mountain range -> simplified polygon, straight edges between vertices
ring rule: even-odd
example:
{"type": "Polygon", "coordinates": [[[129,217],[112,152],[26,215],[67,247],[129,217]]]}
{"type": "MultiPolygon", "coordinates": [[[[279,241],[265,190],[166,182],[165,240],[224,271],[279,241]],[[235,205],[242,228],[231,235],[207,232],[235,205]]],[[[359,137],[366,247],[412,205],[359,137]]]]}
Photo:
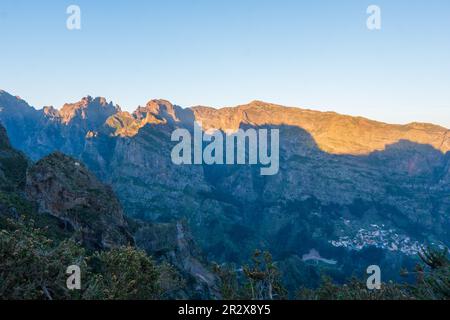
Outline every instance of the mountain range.
{"type": "MultiPolygon", "coordinates": [[[[67,206],[82,205],[111,213],[123,211],[125,215],[152,225],[181,227],[176,223],[184,220],[194,240],[209,261],[240,264],[257,248],[271,251],[292,288],[318,280],[324,271],[340,281],[355,273],[361,275],[369,265],[380,265],[386,278],[396,278],[399,268],[414,264],[414,256],[422,245],[449,246],[450,239],[450,130],[436,125],[420,123],[392,125],[363,118],[282,106],[258,101],[234,107],[219,109],[202,106],[183,108],[164,100],[153,100],[129,113],[103,98],[85,97],[78,102],[65,104],[58,110],[52,107],[36,109],[23,100],[4,91],[0,91],[0,121],[7,131],[13,147],[24,153],[32,162],[38,161],[28,174],[35,176],[34,183],[26,183],[26,190],[42,208],[57,208],[57,216],[67,219],[67,206]],[[193,129],[194,121],[202,122],[203,129],[231,130],[241,128],[276,128],[280,130],[280,170],[276,176],[260,176],[258,166],[244,165],[204,165],[178,166],[172,163],[170,153],[172,148],[171,133],[177,128],[193,129]],[[99,183],[111,186],[110,192],[118,195],[118,202],[89,202],[71,191],[62,203],[53,203],[43,196],[65,188],[63,183],[55,189],[39,182],[45,175],[40,170],[44,156],[66,157],[53,152],[63,152],[79,162],[94,174],[99,183]]],[[[108,235],[101,244],[108,246],[111,242],[135,239],[133,231],[110,233],[111,224],[105,219],[102,227],[108,235]]],[[[115,224],[123,229],[125,221],[115,219],[115,224]]],[[[94,242],[87,232],[87,239],[94,242]]]]}

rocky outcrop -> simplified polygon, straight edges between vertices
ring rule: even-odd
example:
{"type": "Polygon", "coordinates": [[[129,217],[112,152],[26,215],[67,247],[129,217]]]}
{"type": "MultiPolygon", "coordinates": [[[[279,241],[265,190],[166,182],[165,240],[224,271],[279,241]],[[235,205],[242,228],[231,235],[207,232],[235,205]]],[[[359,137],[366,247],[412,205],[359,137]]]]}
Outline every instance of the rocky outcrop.
{"type": "Polygon", "coordinates": [[[121,111],[119,107],[107,102],[105,98],[101,97],[95,98],[88,96],[83,98],[80,102],[64,105],[58,113],[62,123],[66,125],[72,123],[77,122],[86,128],[92,129],[101,127],[109,117],[121,111]]]}
{"type": "Polygon", "coordinates": [[[29,199],[37,203],[39,213],[44,214],[49,214],[60,219],[77,233],[80,239],[86,246],[96,249],[104,249],[132,244],[133,240],[127,229],[127,223],[125,222],[122,209],[112,190],[98,181],[87,169],[83,164],[72,158],[60,153],[54,153],[37,162],[29,171],[27,176],[26,191],[29,199]]]}
{"type": "Polygon", "coordinates": [[[184,293],[180,298],[199,299],[220,299],[221,295],[218,285],[219,281],[217,275],[212,272],[208,266],[208,262],[204,260],[191,235],[185,222],[178,221],[173,223],[157,223],[139,222],[135,232],[136,245],[144,250],[159,261],[166,262],[174,266],[181,274],[186,283],[186,287],[183,289],[184,293]]]}

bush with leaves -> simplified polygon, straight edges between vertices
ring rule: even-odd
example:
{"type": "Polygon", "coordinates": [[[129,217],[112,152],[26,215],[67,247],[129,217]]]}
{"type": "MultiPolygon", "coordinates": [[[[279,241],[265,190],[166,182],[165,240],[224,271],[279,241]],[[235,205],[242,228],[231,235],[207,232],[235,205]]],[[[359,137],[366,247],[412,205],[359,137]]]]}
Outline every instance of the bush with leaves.
{"type": "Polygon", "coordinates": [[[220,289],[223,300],[236,300],[241,299],[243,295],[242,288],[240,284],[240,279],[238,279],[238,275],[236,270],[236,266],[233,264],[228,265],[224,264],[223,265],[215,264],[213,266],[213,270],[218,276],[220,280],[220,289]]]}
{"type": "Polygon", "coordinates": [[[56,243],[46,237],[43,230],[35,228],[33,222],[15,221],[9,220],[9,228],[0,231],[0,298],[5,299],[75,299],[80,297],[80,293],[75,291],[69,291],[66,286],[67,277],[66,272],[67,267],[74,264],[80,266],[83,272],[87,270],[84,250],[71,240],[67,240],[56,243]]]}
{"type": "Polygon", "coordinates": [[[287,295],[287,291],[282,284],[280,274],[276,265],[273,261],[271,254],[268,252],[263,252],[256,250],[252,258],[252,264],[244,266],[243,270],[247,280],[247,286],[249,293],[249,297],[253,300],[264,300],[285,299],[287,295]]]}
{"type": "Polygon", "coordinates": [[[131,247],[118,248],[96,254],[91,258],[94,270],[94,278],[90,286],[85,294],[86,298],[96,299],[119,300],[144,300],[157,299],[161,294],[161,290],[158,282],[159,276],[159,270],[153,261],[143,251],[139,251],[131,247]]]}
{"type": "Polygon", "coordinates": [[[59,242],[49,239],[46,230],[36,228],[32,221],[8,219],[4,225],[5,229],[0,230],[0,299],[17,300],[32,300],[47,299],[52,300],[81,299],[122,299],[141,300],[169,298],[173,292],[180,289],[182,284],[173,268],[166,264],[156,264],[144,251],[140,251],[132,247],[117,248],[110,251],[105,251],[89,256],[83,248],[72,240],[64,240],[59,242]],[[81,290],[68,290],[66,284],[68,276],[66,273],[67,266],[76,265],[81,268],[81,290]]]}
{"type": "Polygon", "coordinates": [[[286,299],[287,295],[287,291],[282,284],[280,274],[276,265],[273,261],[271,254],[268,252],[263,252],[256,250],[251,259],[251,262],[242,268],[242,276],[234,265],[215,265],[214,270],[221,280],[222,295],[224,299],[229,300],[240,299],[263,300],[277,300],[286,299]]]}
{"type": "Polygon", "coordinates": [[[448,254],[448,249],[438,250],[428,248],[421,251],[419,255],[424,265],[416,267],[417,281],[417,285],[411,288],[412,293],[416,299],[427,300],[450,300],[450,260],[448,254]]]}
{"type": "Polygon", "coordinates": [[[321,286],[316,289],[301,288],[298,293],[297,296],[299,300],[407,300],[412,298],[407,291],[400,285],[389,282],[391,283],[382,284],[380,290],[369,290],[365,282],[360,281],[359,279],[353,278],[344,285],[340,285],[334,284],[331,278],[327,277],[323,277],[321,286]]]}

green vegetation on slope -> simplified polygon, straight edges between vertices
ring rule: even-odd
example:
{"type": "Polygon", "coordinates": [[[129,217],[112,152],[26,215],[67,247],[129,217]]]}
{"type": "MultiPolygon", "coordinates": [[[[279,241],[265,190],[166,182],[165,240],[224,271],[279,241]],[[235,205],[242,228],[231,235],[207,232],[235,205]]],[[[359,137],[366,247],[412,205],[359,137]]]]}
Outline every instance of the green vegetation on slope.
{"type": "Polygon", "coordinates": [[[57,300],[74,299],[113,299],[117,300],[130,299],[162,299],[167,297],[167,293],[175,289],[183,283],[174,281],[169,282],[165,279],[176,278],[171,268],[163,264],[159,265],[143,252],[131,247],[122,247],[89,255],[84,248],[72,240],[54,241],[48,238],[44,230],[35,228],[32,222],[26,222],[23,218],[16,221],[9,219],[7,228],[0,231],[0,299],[53,299],[57,300]],[[82,285],[81,290],[70,291],[66,285],[67,278],[66,269],[72,265],[80,266],[82,273],[81,281],[82,285]]]}

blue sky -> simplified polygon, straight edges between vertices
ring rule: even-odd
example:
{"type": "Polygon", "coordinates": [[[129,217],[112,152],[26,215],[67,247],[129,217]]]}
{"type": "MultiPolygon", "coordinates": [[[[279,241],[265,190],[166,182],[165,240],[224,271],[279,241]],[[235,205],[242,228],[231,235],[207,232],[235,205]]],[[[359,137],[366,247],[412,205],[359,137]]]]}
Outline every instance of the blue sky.
{"type": "Polygon", "coordinates": [[[181,106],[204,105],[219,107],[241,104],[257,99],[282,104],[363,116],[393,123],[404,123],[413,121],[434,122],[450,128],[450,1],[446,0],[315,0],[159,0],[104,0],[41,1],[1,0],[0,5],[0,88],[20,96],[36,107],[51,105],[59,107],[65,102],[77,101],[84,95],[103,96],[130,111],[152,98],[166,98],[181,106]],[[66,29],[66,8],[72,3],[81,7],[82,30],[70,31],[66,29]],[[366,26],[366,9],[372,3],[381,7],[382,30],[370,32],[366,26]]]}

